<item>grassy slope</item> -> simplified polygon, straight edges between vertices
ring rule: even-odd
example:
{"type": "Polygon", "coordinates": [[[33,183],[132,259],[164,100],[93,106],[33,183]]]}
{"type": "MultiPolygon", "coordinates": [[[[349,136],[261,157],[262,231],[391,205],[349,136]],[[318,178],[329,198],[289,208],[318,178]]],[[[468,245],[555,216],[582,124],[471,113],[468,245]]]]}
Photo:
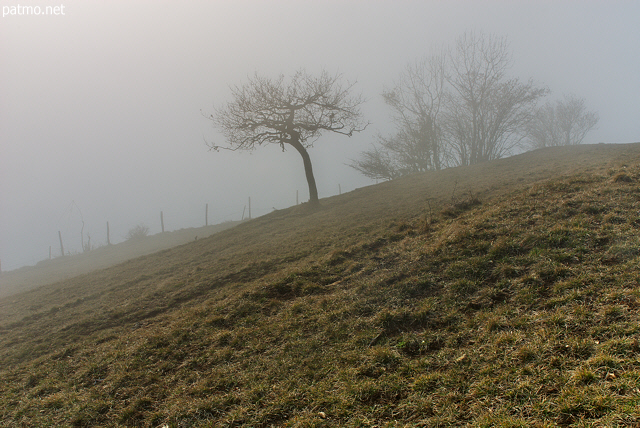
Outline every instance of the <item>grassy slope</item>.
{"type": "Polygon", "coordinates": [[[203,238],[238,224],[239,222],[229,221],[221,224],[183,229],[157,234],[141,240],[135,239],[112,245],[101,246],[89,252],[40,261],[36,266],[26,266],[12,271],[4,272],[0,275],[0,299],[10,295],[29,290],[52,282],[63,281],[79,275],[118,264],[132,258],[153,253],[192,241],[198,237],[203,238]]]}
{"type": "Polygon", "coordinates": [[[621,146],[590,146],[542,150],[488,164],[415,176],[326,199],[318,212],[306,212],[304,206],[278,211],[205,239],[0,300],[0,426],[301,426],[637,426],[640,422],[640,237],[640,144],[621,146]]]}

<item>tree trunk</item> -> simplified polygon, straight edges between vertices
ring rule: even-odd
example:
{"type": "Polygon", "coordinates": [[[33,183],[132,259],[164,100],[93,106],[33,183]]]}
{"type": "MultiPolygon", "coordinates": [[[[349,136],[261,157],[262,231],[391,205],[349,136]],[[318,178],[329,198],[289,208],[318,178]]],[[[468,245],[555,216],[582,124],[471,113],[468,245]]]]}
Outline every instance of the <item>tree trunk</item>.
{"type": "Polygon", "coordinates": [[[292,139],[289,143],[299,152],[302,157],[305,171],[305,173],[309,188],[309,193],[310,197],[309,202],[312,205],[319,205],[318,193],[316,184],[312,169],[312,166],[309,154],[303,145],[298,141],[292,139]]]}

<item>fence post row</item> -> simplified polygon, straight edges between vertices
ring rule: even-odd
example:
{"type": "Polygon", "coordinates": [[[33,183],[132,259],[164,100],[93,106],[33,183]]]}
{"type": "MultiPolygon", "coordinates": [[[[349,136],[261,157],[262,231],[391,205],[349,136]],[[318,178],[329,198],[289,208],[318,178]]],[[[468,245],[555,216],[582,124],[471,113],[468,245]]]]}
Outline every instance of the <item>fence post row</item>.
{"type": "MultiPolygon", "coordinates": [[[[248,219],[251,219],[251,199],[252,198],[248,197],[248,206],[244,206],[242,217],[243,221],[245,217],[245,213],[248,207],[248,219]]],[[[106,223],[106,233],[107,245],[112,245],[110,238],[110,225],[108,220],[106,223]]],[[[65,256],[63,243],[61,231],[58,231],[60,247],[61,256],[65,256]]],[[[161,228],[163,234],[165,231],[163,211],[160,211],[160,216],[161,228]]],[[[208,226],[208,208],[209,204],[207,202],[205,205],[205,226],[208,226]]],[[[296,190],[296,205],[300,204],[299,203],[299,192],[300,191],[296,190]]],[[[53,247],[49,246],[49,259],[53,258],[52,257],[52,248],[53,247]]],[[[339,184],[339,191],[341,194],[341,188],[339,184]]],[[[0,273],[1,271],[1,264],[0,266],[0,273]]],[[[84,247],[84,240],[83,245],[84,247]]]]}

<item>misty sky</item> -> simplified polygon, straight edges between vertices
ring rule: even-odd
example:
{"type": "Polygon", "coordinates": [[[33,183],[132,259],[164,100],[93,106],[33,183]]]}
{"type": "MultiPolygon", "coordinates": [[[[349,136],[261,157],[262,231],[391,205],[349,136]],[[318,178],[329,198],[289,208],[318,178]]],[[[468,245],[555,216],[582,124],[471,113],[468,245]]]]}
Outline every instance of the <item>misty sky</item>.
{"type": "Polygon", "coordinates": [[[391,85],[405,65],[471,29],[508,37],[513,55],[512,76],[549,86],[554,98],[570,92],[586,99],[587,106],[600,114],[599,128],[588,135],[585,142],[640,142],[640,1],[511,1],[410,1],[302,0],[278,1],[41,0],[0,0],[4,12],[17,5],[62,6],[59,16],[8,15],[0,18],[0,259],[4,271],[49,258],[49,245],[59,255],[58,230],[62,232],[66,251],[81,251],[80,233],[84,219],[84,235],[97,245],[106,244],[106,221],[110,223],[112,242],[121,242],[131,227],[144,222],[153,234],[160,231],[160,211],[164,212],[166,230],[203,226],[205,205],[209,203],[209,224],[241,219],[247,198],[251,196],[253,217],[295,204],[297,189],[302,201],[309,198],[301,160],[295,150],[282,153],[277,146],[260,148],[253,153],[209,152],[204,140],[222,143],[221,138],[203,116],[230,99],[229,85],[240,84],[256,72],[273,77],[303,68],[313,74],[323,69],[344,74],[368,100],[362,111],[372,124],[366,131],[351,138],[325,134],[310,152],[321,198],[326,197],[372,183],[344,164],[369,147],[375,134],[393,131],[379,93],[391,85]]]}

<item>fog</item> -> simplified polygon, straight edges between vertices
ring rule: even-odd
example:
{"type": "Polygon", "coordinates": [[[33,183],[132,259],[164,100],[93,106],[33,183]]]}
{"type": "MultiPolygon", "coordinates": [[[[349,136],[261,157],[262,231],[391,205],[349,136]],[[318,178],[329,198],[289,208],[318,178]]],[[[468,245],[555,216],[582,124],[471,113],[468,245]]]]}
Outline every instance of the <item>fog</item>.
{"type": "MultiPolygon", "coordinates": [[[[220,144],[222,138],[203,115],[230,100],[230,85],[241,84],[256,72],[273,77],[303,68],[314,74],[322,69],[343,74],[368,101],[363,107],[364,117],[372,123],[365,131],[350,138],[339,135],[324,134],[310,151],[321,198],[373,184],[345,164],[369,147],[376,133],[389,134],[393,129],[380,94],[384,86],[390,86],[406,64],[472,29],[508,37],[515,62],[510,74],[551,88],[551,98],[574,92],[601,116],[598,128],[587,136],[586,143],[640,141],[640,3],[635,1],[390,1],[302,1],[125,1],[29,0],[30,6],[63,6],[58,15],[8,14],[0,19],[0,258],[3,271],[34,263],[59,254],[58,231],[62,233],[66,252],[82,252],[80,230],[95,245],[106,245],[106,222],[110,224],[112,244],[123,240],[129,229],[142,222],[154,233],[160,232],[160,210],[163,214],[166,231],[204,225],[206,203],[209,207],[208,224],[241,219],[250,196],[253,217],[296,204],[296,190],[302,203],[309,197],[300,156],[293,150],[282,153],[278,146],[262,147],[252,153],[210,152],[204,140],[220,144]]],[[[0,0],[3,12],[20,3],[13,0],[0,0]]]]}

